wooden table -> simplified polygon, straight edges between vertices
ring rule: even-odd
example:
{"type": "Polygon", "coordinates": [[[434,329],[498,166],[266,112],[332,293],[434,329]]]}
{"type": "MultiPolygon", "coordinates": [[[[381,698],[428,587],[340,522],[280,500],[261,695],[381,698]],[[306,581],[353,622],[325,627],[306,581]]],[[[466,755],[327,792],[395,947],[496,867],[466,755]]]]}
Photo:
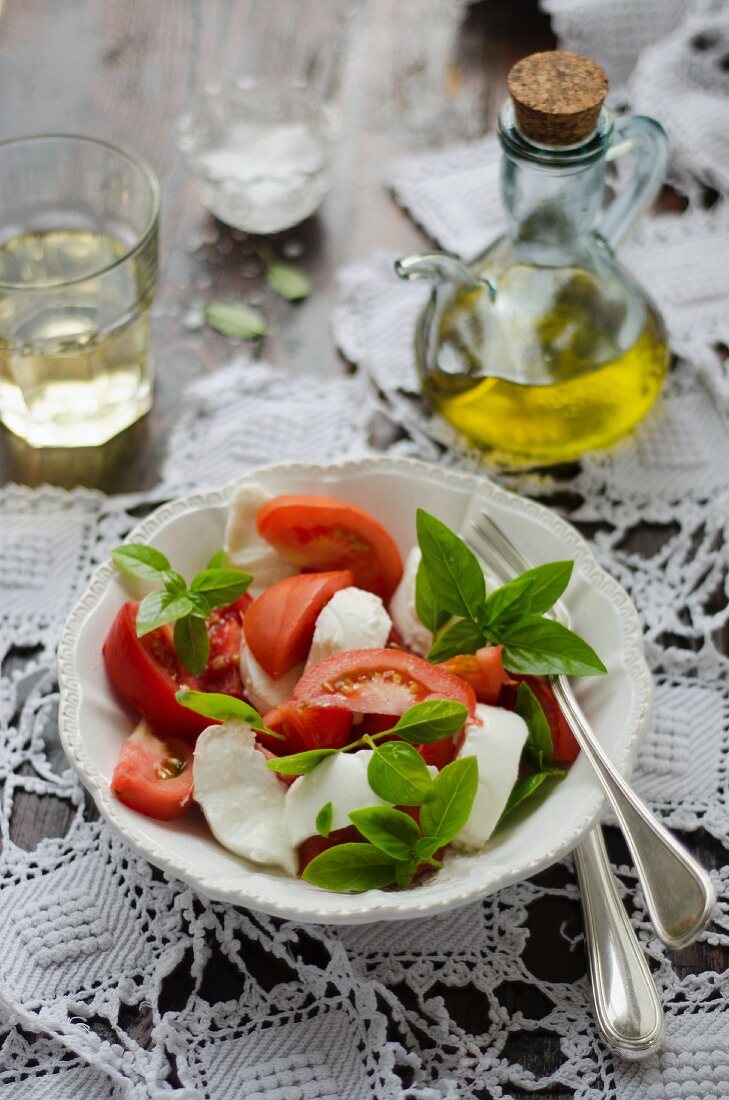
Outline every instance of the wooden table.
{"type": "MultiPolygon", "coordinates": [[[[183,383],[228,361],[235,348],[231,341],[209,330],[191,332],[187,316],[205,300],[247,297],[262,287],[255,242],[214,222],[201,206],[175,146],[174,121],[210,79],[247,70],[288,76],[308,73],[337,100],[344,118],[335,159],[334,186],[320,213],[299,228],[272,239],[276,250],[298,252],[314,286],[310,299],[294,306],[269,298],[265,306],[277,333],[266,339],[260,352],[287,371],[332,375],[343,368],[330,338],[328,320],[335,297],[335,275],[341,265],[367,257],[376,246],[407,252],[422,245],[423,237],[379,184],[383,164],[396,155],[478,136],[491,126],[504,95],[506,72],[519,56],[555,45],[549,22],[532,0],[486,0],[463,10],[445,0],[161,0],[63,0],[11,0],[0,17],[1,137],[44,131],[78,131],[129,144],[152,164],[162,185],[161,283],[155,313],[156,400],[150,417],[118,442],[94,454],[49,455],[26,450],[4,435],[0,442],[0,481],[87,483],[115,492],[154,486],[169,429],[180,413],[183,383]]],[[[581,927],[578,905],[544,900],[530,916],[530,957],[541,978],[569,983],[585,973],[584,951],[569,946],[559,927],[572,937],[581,927]]],[[[66,807],[26,795],[17,802],[13,837],[29,849],[44,835],[62,835],[69,823],[66,807]]],[[[558,1038],[545,1029],[512,1039],[503,1055],[540,1074],[560,1061],[558,1038]]],[[[481,1034],[489,1007],[475,986],[446,992],[450,1010],[465,1030],[481,1034]]],[[[725,966],[719,950],[700,945],[684,951],[675,963],[682,974],[725,966]]],[[[538,1020],[545,1011],[527,985],[503,990],[503,1008],[538,1020]]],[[[165,984],[164,1005],[171,1011],[184,1006],[188,988],[184,967],[165,984]]],[[[704,839],[695,847],[710,866],[722,857],[720,846],[704,839]]],[[[238,997],[237,981],[228,976],[219,989],[221,998],[238,997]]],[[[613,854],[627,860],[620,837],[608,837],[613,854]]],[[[149,1026],[142,1012],[129,1028],[139,1036],[149,1026]]],[[[556,1100],[571,1094],[547,1091],[538,1095],[556,1100]]],[[[561,869],[541,877],[563,879],[561,869]]],[[[254,973],[265,960],[250,960],[254,973]]]]}

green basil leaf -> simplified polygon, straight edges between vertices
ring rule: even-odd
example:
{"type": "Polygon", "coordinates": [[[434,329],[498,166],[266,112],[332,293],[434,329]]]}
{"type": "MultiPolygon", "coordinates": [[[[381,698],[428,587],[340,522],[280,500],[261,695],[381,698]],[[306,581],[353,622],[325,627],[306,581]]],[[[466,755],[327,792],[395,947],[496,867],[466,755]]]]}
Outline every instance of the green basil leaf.
{"type": "Polygon", "coordinates": [[[431,859],[437,850],[445,846],[444,840],[440,837],[434,837],[429,836],[422,837],[415,843],[415,854],[422,860],[427,860],[431,859]]]}
{"type": "Polygon", "coordinates": [[[414,846],[420,836],[420,831],[412,818],[408,814],[393,808],[382,806],[375,806],[355,810],[349,814],[349,819],[361,834],[376,847],[396,860],[411,860],[414,855],[414,846]]]}
{"type": "Polygon", "coordinates": [[[176,694],[176,700],[183,706],[203,716],[222,722],[229,720],[243,721],[255,729],[266,731],[268,735],[284,741],[284,736],[268,729],[259,713],[245,701],[222,693],[212,693],[196,691],[182,687],[176,694]]]}
{"type": "Polygon", "coordinates": [[[306,866],[301,876],[305,881],[329,890],[347,893],[357,893],[390,885],[396,881],[396,861],[369,843],[347,843],[332,847],[316,857],[306,866]]]}
{"type": "Polygon", "coordinates": [[[473,654],[484,645],[486,640],[480,627],[476,624],[467,619],[461,619],[451,623],[438,633],[428,654],[428,660],[437,663],[462,654],[473,654]]]}
{"type": "Polygon", "coordinates": [[[528,570],[496,589],[487,598],[483,609],[481,621],[486,628],[505,621],[512,622],[528,614],[540,614],[549,610],[565,591],[569,583],[574,565],[574,561],[561,561],[544,564],[528,570]]]}
{"type": "Polygon", "coordinates": [[[566,771],[556,768],[549,768],[541,771],[522,780],[515,785],[499,820],[498,827],[519,808],[519,818],[523,811],[532,812],[548,794],[555,782],[561,779],[566,775],[566,771]]]}
{"type": "Polygon", "coordinates": [[[146,580],[160,580],[160,575],[171,568],[167,558],[159,551],[148,545],[131,543],[122,545],[111,550],[111,559],[118,570],[126,574],[146,580]]]}
{"type": "Polygon", "coordinates": [[[408,709],[399,719],[391,732],[397,733],[402,739],[410,744],[422,744],[434,742],[455,734],[462,728],[468,717],[468,708],[463,704],[450,700],[431,700],[417,704],[408,709]]]}
{"type": "Polygon", "coordinates": [[[232,302],[220,301],[209,304],[205,311],[205,319],[208,326],[225,335],[240,339],[252,339],[265,335],[269,329],[266,319],[260,311],[244,304],[237,304],[232,302]]]}
{"type": "Polygon", "coordinates": [[[180,596],[187,593],[187,585],[185,579],[178,572],[171,570],[166,570],[161,577],[162,582],[167,590],[169,592],[176,596],[180,596]]]}
{"type": "Polygon", "coordinates": [[[311,771],[329,756],[337,754],[340,750],[336,749],[317,749],[268,760],[267,767],[279,774],[296,776],[306,774],[311,771]]]}
{"type": "Polygon", "coordinates": [[[178,596],[166,590],[152,592],[142,600],[137,613],[136,624],[137,637],[142,637],[154,629],[179,619],[190,614],[192,605],[186,595],[178,596]]]}
{"type": "Polygon", "coordinates": [[[201,675],[207,664],[209,653],[209,639],[207,627],[204,619],[189,614],[183,618],[178,618],[175,623],[173,638],[175,651],[182,665],[193,675],[201,675]]]}
{"type": "Polygon", "coordinates": [[[443,627],[450,617],[449,612],[439,607],[436,602],[425,566],[422,559],[419,563],[416,576],[415,597],[415,606],[417,617],[423,625],[434,634],[443,627]]]}
{"type": "Polygon", "coordinates": [[[452,614],[477,621],[485,600],[485,585],[483,573],[478,561],[466,544],[443,523],[423,510],[418,508],[416,515],[417,536],[435,604],[452,614]]]}
{"type": "Polygon", "coordinates": [[[468,819],[477,790],[478,782],[478,766],[475,756],[468,756],[454,761],[441,770],[433,781],[430,797],[422,804],[420,816],[421,828],[424,836],[440,838],[443,844],[449,843],[463,827],[468,819]]]}
{"type": "Polygon", "coordinates": [[[207,564],[207,570],[209,570],[223,567],[225,565],[226,557],[225,550],[222,549],[212,556],[207,564]]]}
{"type": "Polygon", "coordinates": [[[190,602],[192,609],[190,613],[196,617],[206,620],[210,618],[213,609],[205,593],[187,590],[186,595],[190,602]]]}
{"type": "Polygon", "coordinates": [[[529,759],[536,768],[540,770],[546,769],[551,765],[553,757],[553,742],[549,723],[539,701],[528,685],[522,682],[517,689],[515,711],[526,723],[529,732],[525,747],[525,751],[529,759]]]}
{"type": "Polygon", "coordinates": [[[512,626],[502,635],[495,634],[494,641],[504,644],[502,656],[503,665],[508,670],[516,673],[545,674],[561,674],[572,676],[603,674],[607,671],[603,663],[588,643],[558,622],[535,615],[528,615],[512,626]]]}
{"type": "Polygon", "coordinates": [[[422,757],[413,747],[401,741],[392,741],[376,747],[368,766],[368,782],[374,793],[387,802],[398,805],[420,805],[429,795],[433,781],[422,757]]]}
{"type": "Polygon", "coordinates": [[[190,592],[203,594],[211,608],[224,607],[233,603],[243,595],[253,579],[250,574],[239,570],[226,568],[209,568],[195,575],[191,583],[190,592]]]}
{"type": "Polygon", "coordinates": [[[267,263],[267,282],[271,289],[288,301],[299,301],[309,296],[311,289],[311,283],[309,277],[296,266],[276,260],[267,263]]]}
{"type": "Polygon", "coordinates": [[[398,862],[395,869],[395,879],[396,885],[400,888],[404,888],[411,884],[420,862],[417,858],[413,857],[412,859],[398,862]]]}
{"type": "Polygon", "coordinates": [[[331,830],[333,818],[333,805],[331,801],[320,808],[315,820],[315,824],[318,834],[325,838],[329,837],[331,830]]]}

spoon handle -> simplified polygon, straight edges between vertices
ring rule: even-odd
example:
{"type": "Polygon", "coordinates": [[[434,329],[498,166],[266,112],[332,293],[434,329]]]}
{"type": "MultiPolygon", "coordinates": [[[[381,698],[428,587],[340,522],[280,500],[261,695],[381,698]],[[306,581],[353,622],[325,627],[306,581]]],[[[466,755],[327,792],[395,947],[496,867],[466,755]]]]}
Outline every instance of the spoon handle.
{"type": "Polygon", "coordinates": [[[607,855],[601,829],[597,825],[573,852],[582,902],[584,928],[596,1021],[605,1042],[622,1058],[639,1059],[654,1053],[660,1045],[664,1026],[663,1010],[647,964],[618,893],[607,855]]]}
{"type": "Polygon", "coordinates": [[[670,833],[622,778],[600,747],[576,700],[567,679],[560,676],[549,679],[565,716],[580,746],[596,772],[617,818],[633,858],[649,912],[658,936],[671,949],[680,949],[693,940],[709,921],[716,901],[715,890],[708,874],[677,839],[670,833]]]}

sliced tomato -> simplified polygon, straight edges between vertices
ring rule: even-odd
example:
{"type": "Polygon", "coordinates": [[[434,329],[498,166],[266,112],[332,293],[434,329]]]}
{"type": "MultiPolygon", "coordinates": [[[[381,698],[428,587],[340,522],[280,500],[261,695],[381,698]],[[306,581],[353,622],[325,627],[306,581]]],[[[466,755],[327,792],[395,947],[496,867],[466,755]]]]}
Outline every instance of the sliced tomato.
{"type": "Polygon", "coordinates": [[[417,746],[417,750],[423,758],[426,764],[434,766],[440,770],[448,764],[452,762],[455,757],[457,747],[454,738],[448,737],[437,741],[417,746]]]}
{"type": "Polygon", "coordinates": [[[123,744],[111,781],[111,792],[124,804],[150,817],[162,820],[169,820],[179,817],[192,800],[193,775],[192,768],[193,749],[181,739],[163,740],[156,735],[146,721],[142,721],[123,744]]]}
{"type": "Polygon", "coordinates": [[[474,714],[476,700],[473,690],[466,682],[439,666],[433,665],[416,655],[388,648],[353,651],[334,655],[318,663],[304,673],[294,690],[294,699],[307,701],[322,706],[333,706],[367,714],[401,715],[410,707],[425,700],[443,698],[461,702],[474,714]]]}
{"type": "MultiPolygon", "coordinates": [[[[528,675],[515,674],[514,681],[527,683],[541,705],[549,724],[553,742],[554,754],[554,764],[559,765],[571,765],[580,753],[579,746],[566,720],[548,683],[544,678],[528,675]]],[[[506,686],[501,700],[502,704],[513,709],[516,697],[514,687],[506,686]]]]}
{"type": "Polygon", "coordinates": [[[317,834],[304,840],[298,848],[298,873],[300,877],[308,863],[323,852],[340,844],[352,842],[362,842],[362,837],[355,827],[351,825],[331,832],[329,837],[325,838],[317,834]]]}
{"type": "Polygon", "coordinates": [[[303,574],[285,578],[273,584],[251,604],[245,615],[244,624],[246,642],[256,660],[270,677],[277,680],[305,659],[309,650],[318,616],[335,592],[354,584],[354,576],[350,570],[343,569],[335,572],[303,574]]]}
{"type": "Polygon", "coordinates": [[[514,682],[503,667],[502,660],[502,645],[480,648],[475,655],[460,655],[449,659],[439,666],[460,677],[470,684],[480,702],[492,705],[497,702],[502,686],[514,682]]]}
{"type": "Polygon", "coordinates": [[[380,523],[363,510],[345,501],[327,497],[286,495],[277,497],[263,505],[258,514],[257,521],[259,533],[285,557],[303,569],[319,570],[352,569],[357,587],[371,591],[388,601],[400,581],[403,569],[400,553],[393,539],[380,523]]]}
{"type": "Polygon", "coordinates": [[[353,716],[351,711],[335,707],[320,707],[304,703],[288,702],[265,714],[264,721],[267,727],[275,732],[285,734],[285,743],[268,737],[263,733],[257,734],[259,741],[277,755],[286,755],[318,748],[340,748],[346,745],[350,738],[353,716]]]}

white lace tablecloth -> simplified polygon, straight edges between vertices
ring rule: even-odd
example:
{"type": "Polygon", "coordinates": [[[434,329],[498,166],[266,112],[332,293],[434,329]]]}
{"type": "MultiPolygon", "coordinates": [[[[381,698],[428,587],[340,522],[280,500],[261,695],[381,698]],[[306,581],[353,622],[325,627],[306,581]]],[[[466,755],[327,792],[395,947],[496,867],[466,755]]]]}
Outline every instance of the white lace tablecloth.
{"type": "MultiPolygon", "coordinates": [[[[633,923],[651,963],[668,1014],[665,1050],[646,1064],[621,1063],[598,1041],[577,944],[577,894],[570,862],[447,917],[385,927],[307,928],[203,900],[138,859],[88,814],[80,786],[58,755],[54,650],[62,623],[94,566],[152,504],[191,488],[219,484],[263,460],[338,458],[367,451],[374,421],[398,427],[392,450],[450,464],[476,465],[480,460],[425,416],[417,400],[411,336],[422,293],[394,281],[390,255],[382,254],[343,273],[336,338],[359,372],[337,381],[296,380],[242,358],[191,388],[189,410],[172,435],[162,484],[151,494],[112,499],[92,492],[10,487],[0,491],[0,765],[2,785],[0,1096],[25,1100],[87,1100],[174,1097],[178,1100],[426,1100],[510,1097],[541,1088],[572,1090],[579,1100],[724,1100],[729,1094],[729,971],[677,975],[651,929],[632,867],[615,868],[633,923]],[[27,793],[58,799],[70,809],[68,830],[27,850],[14,841],[14,816],[27,793]],[[527,1067],[530,1034],[552,1035],[551,1066],[537,1078],[527,1067]],[[540,952],[546,920],[554,922],[554,953],[540,952]],[[530,1010],[514,1009],[516,991],[528,989],[530,1010]],[[483,1024],[474,1032],[474,1005],[483,1024]]],[[[693,181],[688,212],[646,220],[623,249],[622,259],[648,285],[666,314],[678,361],[659,408],[631,439],[609,453],[585,459],[573,475],[499,475],[503,481],[560,509],[589,536],[600,560],[630,592],[640,612],[657,687],[655,717],[639,759],[635,785],[667,823],[682,830],[705,830],[723,853],[729,831],[729,663],[716,642],[727,623],[729,552],[729,378],[720,345],[729,345],[729,204],[723,199],[706,209],[693,181]],[[631,534],[643,524],[660,537],[652,554],[637,549],[631,534]]],[[[622,0],[547,0],[564,42],[603,59],[622,89],[655,114],[674,101],[657,83],[650,59],[671,47],[706,94],[716,95],[720,37],[696,50],[685,42],[727,16],[720,6],[622,0]]],[[[387,176],[399,200],[439,243],[469,257],[498,230],[494,141],[489,139],[400,163],[387,176]]],[[[676,113],[662,116],[680,138],[675,175],[723,188],[729,162],[682,113],[683,95],[676,113]]],[[[729,946],[728,867],[725,857],[715,875],[722,904],[704,940],[720,949],[729,946]]]]}

